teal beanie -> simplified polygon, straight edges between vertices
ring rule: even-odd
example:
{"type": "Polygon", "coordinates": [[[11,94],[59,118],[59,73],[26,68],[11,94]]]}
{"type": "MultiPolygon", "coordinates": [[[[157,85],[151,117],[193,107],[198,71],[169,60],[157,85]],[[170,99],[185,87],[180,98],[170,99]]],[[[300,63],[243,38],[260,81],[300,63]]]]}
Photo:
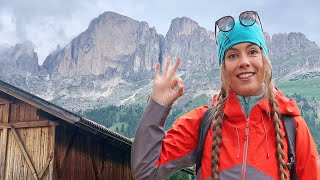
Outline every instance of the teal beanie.
{"type": "Polygon", "coordinates": [[[240,21],[236,21],[233,29],[227,32],[220,31],[217,38],[217,44],[218,51],[219,65],[221,65],[224,59],[224,56],[227,51],[232,47],[237,44],[245,42],[249,42],[258,45],[262,50],[267,57],[268,57],[268,52],[266,44],[264,38],[263,33],[258,23],[254,23],[253,25],[249,26],[245,26],[240,23],[240,21]]]}

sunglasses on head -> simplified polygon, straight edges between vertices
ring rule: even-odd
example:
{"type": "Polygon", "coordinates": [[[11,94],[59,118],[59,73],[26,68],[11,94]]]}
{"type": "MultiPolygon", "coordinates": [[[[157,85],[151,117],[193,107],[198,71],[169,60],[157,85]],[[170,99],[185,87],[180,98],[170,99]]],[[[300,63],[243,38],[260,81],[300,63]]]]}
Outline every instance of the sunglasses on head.
{"type": "MultiPolygon", "coordinates": [[[[217,33],[217,28],[218,26],[219,31],[227,32],[233,29],[235,24],[235,21],[233,17],[231,16],[224,16],[216,21],[215,24],[215,40],[217,45],[217,37],[218,31],[217,33]]],[[[239,16],[239,20],[242,25],[247,27],[252,25],[259,20],[259,24],[261,28],[262,32],[263,32],[262,26],[258,13],[255,11],[244,11],[246,12],[242,12],[239,16]]]]}

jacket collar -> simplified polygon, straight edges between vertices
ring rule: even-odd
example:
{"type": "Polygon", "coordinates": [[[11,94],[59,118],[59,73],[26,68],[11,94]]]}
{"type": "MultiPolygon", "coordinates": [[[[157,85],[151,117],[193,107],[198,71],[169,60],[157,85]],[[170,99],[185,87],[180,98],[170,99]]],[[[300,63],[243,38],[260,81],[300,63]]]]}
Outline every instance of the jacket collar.
{"type": "MultiPolygon", "coordinates": [[[[233,90],[229,90],[228,92],[228,96],[225,103],[224,113],[227,117],[235,120],[239,119],[240,120],[246,119],[245,113],[241,106],[236,94],[233,90]]],[[[274,90],[275,96],[275,98],[278,104],[279,113],[293,116],[297,116],[300,115],[300,111],[296,103],[293,99],[288,99],[284,96],[280,90],[276,89],[274,90]]],[[[253,111],[257,112],[258,111],[263,112],[267,114],[271,110],[270,105],[268,98],[264,98],[258,102],[252,109],[249,116],[253,113],[253,111]]],[[[213,102],[215,105],[216,103],[216,97],[215,95],[213,102]]]]}

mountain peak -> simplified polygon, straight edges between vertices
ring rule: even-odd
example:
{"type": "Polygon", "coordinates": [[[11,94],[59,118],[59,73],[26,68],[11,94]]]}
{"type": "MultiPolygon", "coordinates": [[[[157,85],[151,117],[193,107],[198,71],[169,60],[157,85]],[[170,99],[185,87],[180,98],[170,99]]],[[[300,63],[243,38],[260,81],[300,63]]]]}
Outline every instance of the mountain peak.
{"type": "Polygon", "coordinates": [[[135,21],[133,22],[139,23],[139,21],[133,20],[134,19],[128,17],[111,11],[108,11],[101,14],[96,18],[95,18],[90,22],[89,27],[89,28],[98,24],[105,24],[107,22],[111,23],[112,22],[130,22],[135,21]]]}
{"type": "Polygon", "coordinates": [[[182,18],[177,17],[171,21],[171,24],[168,33],[175,32],[179,35],[191,35],[195,29],[196,29],[200,28],[199,24],[191,19],[186,17],[180,17],[182,18]]]}
{"type": "Polygon", "coordinates": [[[97,17],[99,18],[97,19],[105,19],[103,18],[107,19],[112,20],[110,19],[121,20],[127,20],[132,21],[133,19],[124,15],[119,14],[115,12],[110,11],[106,11],[108,12],[105,12],[97,17]]]}

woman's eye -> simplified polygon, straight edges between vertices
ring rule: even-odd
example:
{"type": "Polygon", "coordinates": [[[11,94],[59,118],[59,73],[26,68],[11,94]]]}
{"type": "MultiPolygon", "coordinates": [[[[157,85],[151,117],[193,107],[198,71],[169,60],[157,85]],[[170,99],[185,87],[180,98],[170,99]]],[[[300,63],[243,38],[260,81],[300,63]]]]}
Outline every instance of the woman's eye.
{"type": "Polygon", "coordinates": [[[230,59],[234,59],[236,56],[236,54],[232,53],[233,54],[228,55],[229,60],[230,59]]]}
{"type": "Polygon", "coordinates": [[[258,53],[259,52],[255,49],[251,49],[249,52],[250,55],[254,55],[258,53]]]}

